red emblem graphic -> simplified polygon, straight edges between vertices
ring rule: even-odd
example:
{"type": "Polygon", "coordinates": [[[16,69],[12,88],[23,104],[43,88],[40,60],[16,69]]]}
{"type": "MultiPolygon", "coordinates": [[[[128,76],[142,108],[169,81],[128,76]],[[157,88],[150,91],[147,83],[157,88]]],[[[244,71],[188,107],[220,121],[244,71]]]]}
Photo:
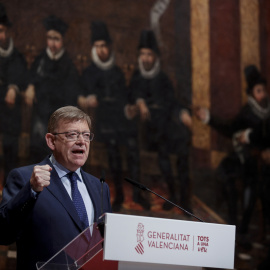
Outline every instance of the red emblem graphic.
{"type": "Polygon", "coordinates": [[[139,223],[137,229],[137,243],[138,243],[135,248],[136,252],[142,255],[144,252],[144,247],[142,243],[144,240],[144,235],[143,237],[144,229],[144,225],[141,223],[139,223]]]}

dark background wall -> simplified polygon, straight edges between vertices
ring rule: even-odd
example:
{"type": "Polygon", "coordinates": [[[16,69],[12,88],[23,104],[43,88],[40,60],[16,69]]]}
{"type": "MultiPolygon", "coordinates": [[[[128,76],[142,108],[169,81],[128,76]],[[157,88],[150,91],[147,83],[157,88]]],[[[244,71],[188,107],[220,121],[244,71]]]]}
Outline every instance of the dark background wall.
{"type": "MultiPolygon", "coordinates": [[[[168,74],[174,83],[176,97],[187,106],[193,106],[202,105],[210,108],[215,114],[226,118],[233,117],[245,101],[245,82],[243,78],[243,67],[248,64],[257,64],[266,78],[270,78],[270,40],[269,36],[270,26],[270,3],[266,0],[171,0],[160,20],[162,62],[163,68],[168,74]]],[[[16,47],[26,56],[29,67],[35,56],[45,47],[45,30],[41,22],[47,15],[54,14],[60,17],[70,25],[65,38],[65,45],[79,72],[90,63],[90,21],[95,20],[102,20],[107,23],[112,37],[117,63],[124,71],[128,82],[137,61],[137,46],[139,35],[142,29],[150,27],[150,11],[157,0],[49,0],[45,1],[33,0],[1,0],[5,4],[10,19],[13,23],[12,31],[16,47]]],[[[194,168],[214,168],[230,147],[230,142],[208,128],[204,127],[194,119],[193,138],[193,148],[191,162],[194,168]]],[[[25,155],[27,146],[27,133],[29,129],[27,118],[30,113],[23,109],[24,124],[20,155],[25,155]]]]}
{"type": "MultiPolygon", "coordinates": [[[[10,1],[2,1],[6,6],[10,18],[13,22],[13,32],[16,45],[22,52],[26,53],[30,50],[39,51],[44,47],[45,41],[45,31],[41,21],[48,15],[53,14],[60,17],[69,24],[69,29],[66,35],[66,47],[77,66],[80,68],[83,60],[89,61],[90,37],[90,22],[93,20],[101,20],[107,23],[112,37],[117,59],[117,63],[121,66],[128,64],[136,64],[136,49],[140,32],[144,28],[150,28],[150,12],[151,8],[156,1],[152,0],[145,1],[141,0],[132,1],[118,0],[107,1],[103,0],[98,1],[74,0],[40,1],[34,0],[20,1],[12,0],[10,1]]],[[[173,70],[174,58],[174,20],[175,16],[173,16],[175,4],[173,0],[162,18],[161,29],[164,41],[163,52],[164,65],[173,70]]]]}

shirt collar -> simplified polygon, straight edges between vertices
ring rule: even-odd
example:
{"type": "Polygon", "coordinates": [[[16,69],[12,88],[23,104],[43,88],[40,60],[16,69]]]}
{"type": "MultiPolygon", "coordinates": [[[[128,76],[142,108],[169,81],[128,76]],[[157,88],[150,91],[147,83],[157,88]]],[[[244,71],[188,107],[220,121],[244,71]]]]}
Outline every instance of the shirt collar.
{"type": "Polygon", "coordinates": [[[3,57],[8,57],[12,54],[14,47],[13,40],[11,37],[9,40],[9,45],[7,49],[1,48],[0,46],[0,56],[3,57]]]}
{"type": "Polygon", "coordinates": [[[96,51],[96,47],[94,46],[93,45],[91,53],[92,57],[92,61],[96,64],[96,66],[102,70],[106,70],[104,71],[111,69],[115,64],[115,58],[113,52],[111,52],[111,54],[109,58],[106,62],[102,62],[99,58],[99,57],[96,51]]]}
{"type": "MultiPolygon", "coordinates": [[[[50,158],[49,158],[57,173],[59,177],[60,178],[65,177],[70,171],[67,169],[62,165],[58,162],[56,160],[54,156],[52,155],[51,154],[50,158]]],[[[75,171],[78,176],[80,181],[82,181],[82,177],[80,168],[79,168],[75,171]]]]}
{"type": "Polygon", "coordinates": [[[160,65],[160,61],[159,58],[156,58],[154,65],[151,70],[147,71],[148,70],[145,70],[143,63],[140,57],[138,58],[139,68],[140,72],[142,77],[146,79],[152,79],[158,75],[160,71],[161,67],[160,65]]]}

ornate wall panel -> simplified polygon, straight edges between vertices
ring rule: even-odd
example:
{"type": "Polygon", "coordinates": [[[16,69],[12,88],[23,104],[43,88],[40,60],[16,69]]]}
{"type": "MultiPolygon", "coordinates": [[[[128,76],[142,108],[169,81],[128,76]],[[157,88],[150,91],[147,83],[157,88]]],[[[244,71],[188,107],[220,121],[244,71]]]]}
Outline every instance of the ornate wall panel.
{"type": "MultiPolygon", "coordinates": [[[[210,77],[211,97],[211,110],[214,115],[227,119],[235,116],[241,105],[241,101],[240,66],[240,46],[239,11],[239,0],[234,0],[220,1],[210,0],[210,57],[211,73],[210,77]]],[[[223,137],[212,130],[211,134],[212,150],[222,151],[226,151],[231,144],[230,141],[228,141],[223,137]]]]}
{"type": "Polygon", "coordinates": [[[258,0],[250,0],[248,1],[244,0],[240,0],[239,5],[240,3],[240,25],[241,33],[240,31],[241,43],[241,76],[242,100],[244,104],[246,101],[246,82],[244,74],[244,69],[247,65],[254,64],[260,69],[260,55],[259,48],[260,50],[259,29],[259,7],[258,0]]]}
{"type": "MultiPolygon", "coordinates": [[[[209,35],[209,1],[201,0],[190,0],[191,6],[191,38],[192,60],[192,103],[193,107],[202,106],[210,108],[210,95],[209,91],[210,81],[210,58],[209,35]]],[[[195,119],[194,118],[193,137],[193,146],[202,149],[210,149],[210,130],[208,126],[204,125],[195,119]]]]}

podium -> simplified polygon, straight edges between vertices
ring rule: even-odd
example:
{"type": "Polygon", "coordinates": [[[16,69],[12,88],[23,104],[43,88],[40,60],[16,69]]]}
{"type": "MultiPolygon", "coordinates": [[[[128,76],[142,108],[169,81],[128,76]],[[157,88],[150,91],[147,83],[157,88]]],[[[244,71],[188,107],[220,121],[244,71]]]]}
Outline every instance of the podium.
{"type": "Polygon", "coordinates": [[[50,259],[46,262],[37,262],[37,270],[75,270],[79,269],[86,270],[90,269],[107,270],[131,270],[144,269],[142,270],[161,269],[181,269],[196,270],[204,267],[208,267],[230,269],[234,269],[235,237],[235,226],[210,223],[186,221],[147,217],[107,213],[105,216],[105,235],[96,223],[90,226],[50,259]]]}

